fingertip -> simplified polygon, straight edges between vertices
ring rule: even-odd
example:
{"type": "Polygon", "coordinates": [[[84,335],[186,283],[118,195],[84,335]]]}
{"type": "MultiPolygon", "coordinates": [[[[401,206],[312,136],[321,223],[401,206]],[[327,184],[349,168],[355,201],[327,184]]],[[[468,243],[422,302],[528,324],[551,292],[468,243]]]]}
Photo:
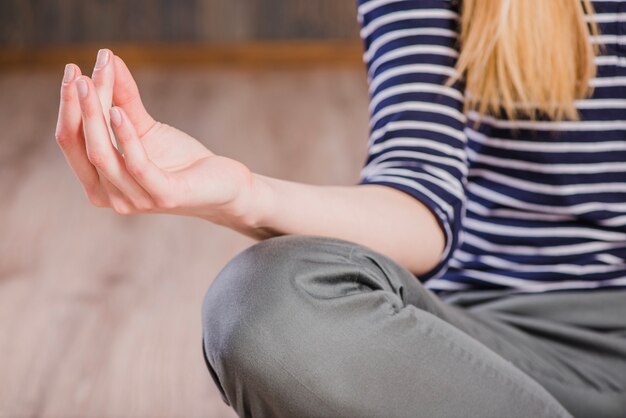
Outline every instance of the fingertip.
{"type": "Polygon", "coordinates": [[[94,70],[96,70],[104,68],[111,60],[111,58],[112,54],[110,50],[106,48],[103,48],[98,51],[95,65],[94,70]]]}
{"type": "Polygon", "coordinates": [[[117,106],[110,107],[109,113],[110,119],[118,140],[125,143],[134,140],[137,136],[136,132],[133,127],[129,120],[127,115],[121,107],[117,106]]]}
{"type": "Polygon", "coordinates": [[[76,66],[71,63],[66,64],[66,65],[64,69],[63,82],[65,84],[69,84],[76,76],[76,66]]]}
{"type": "Polygon", "coordinates": [[[82,75],[80,68],[76,64],[72,63],[67,63],[64,68],[62,82],[62,86],[66,87],[72,84],[72,82],[82,75]]]}
{"type": "Polygon", "coordinates": [[[81,76],[77,78],[75,83],[78,95],[78,97],[82,100],[87,98],[89,92],[89,88],[88,77],[86,76],[81,76]]]}
{"type": "Polygon", "coordinates": [[[123,118],[122,113],[120,108],[116,106],[114,106],[109,110],[111,122],[113,123],[114,127],[118,128],[122,126],[123,118]]]}

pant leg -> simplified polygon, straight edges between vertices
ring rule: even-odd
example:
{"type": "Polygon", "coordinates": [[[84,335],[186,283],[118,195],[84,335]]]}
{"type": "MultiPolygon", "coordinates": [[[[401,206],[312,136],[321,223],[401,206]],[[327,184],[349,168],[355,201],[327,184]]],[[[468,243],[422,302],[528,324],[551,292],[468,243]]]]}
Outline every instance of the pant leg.
{"type": "Polygon", "coordinates": [[[256,244],[234,257],[217,276],[207,291],[203,307],[203,340],[206,356],[214,377],[227,402],[243,417],[447,417],[494,417],[567,417],[572,416],[536,381],[462,329],[469,320],[461,318],[463,311],[441,301],[409,272],[383,255],[351,242],[326,237],[289,235],[269,239],[256,244]]]}
{"type": "Polygon", "coordinates": [[[504,291],[484,291],[460,293],[445,299],[447,303],[463,309],[466,317],[471,316],[470,333],[494,351],[505,357],[548,390],[568,411],[578,418],[626,418],[626,289],[593,289],[588,290],[535,294],[508,294],[504,291]]]}

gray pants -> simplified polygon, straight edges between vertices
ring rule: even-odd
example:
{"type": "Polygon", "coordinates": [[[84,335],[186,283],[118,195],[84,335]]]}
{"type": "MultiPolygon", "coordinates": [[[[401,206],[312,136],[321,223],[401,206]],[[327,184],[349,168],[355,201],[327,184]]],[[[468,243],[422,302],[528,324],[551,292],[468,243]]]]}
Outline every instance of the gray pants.
{"type": "Polygon", "coordinates": [[[380,253],[349,241],[317,236],[289,235],[264,240],[239,253],[225,266],[208,289],[203,306],[203,342],[206,364],[225,401],[242,417],[331,417],[360,418],[429,417],[526,418],[553,417],[626,418],[626,291],[617,289],[524,295],[501,291],[472,291],[440,298],[427,289],[407,270],[380,253]]]}

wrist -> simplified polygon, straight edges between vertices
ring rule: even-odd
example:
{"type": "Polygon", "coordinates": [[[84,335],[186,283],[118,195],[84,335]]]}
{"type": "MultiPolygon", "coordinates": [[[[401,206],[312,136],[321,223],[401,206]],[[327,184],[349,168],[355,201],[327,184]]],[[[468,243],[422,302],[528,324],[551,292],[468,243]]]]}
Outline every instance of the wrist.
{"type": "Polygon", "coordinates": [[[271,178],[250,172],[249,176],[246,183],[236,201],[229,217],[229,222],[225,225],[246,235],[259,238],[266,234],[263,231],[269,226],[273,211],[275,197],[274,190],[271,185],[271,178]]]}

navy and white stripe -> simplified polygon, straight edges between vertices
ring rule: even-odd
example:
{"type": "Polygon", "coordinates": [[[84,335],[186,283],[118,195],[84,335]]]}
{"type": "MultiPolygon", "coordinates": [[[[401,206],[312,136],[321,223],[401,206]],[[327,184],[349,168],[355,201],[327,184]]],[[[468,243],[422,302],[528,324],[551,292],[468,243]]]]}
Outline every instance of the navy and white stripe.
{"type": "Polygon", "coordinates": [[[453,73],[458,54],[459,1],[451,0],[359,0],[358,15],[370,90],[371,132],[368,145],[369,152],[358,184],[382,184],[404,191],[424,203],[436,216],[447,238],[444,254],[435,268],[419,278],[434,292],[480,289],[508,288],[515,292],[543,292],[557,290],[626,287],[626,1],[593,1],[601,35],[590,40],[603,45],[602,54],[596,58],[599,73],[591,82],[595,89],[592,97],[575,102],[581,114],[581,121],[520,120],[513,121],[494,116],[484,117],[478,130],[473,129],[476,112],[463,113],[464,86],[461,80],[449,88],[443,84],[453,73]]]}

